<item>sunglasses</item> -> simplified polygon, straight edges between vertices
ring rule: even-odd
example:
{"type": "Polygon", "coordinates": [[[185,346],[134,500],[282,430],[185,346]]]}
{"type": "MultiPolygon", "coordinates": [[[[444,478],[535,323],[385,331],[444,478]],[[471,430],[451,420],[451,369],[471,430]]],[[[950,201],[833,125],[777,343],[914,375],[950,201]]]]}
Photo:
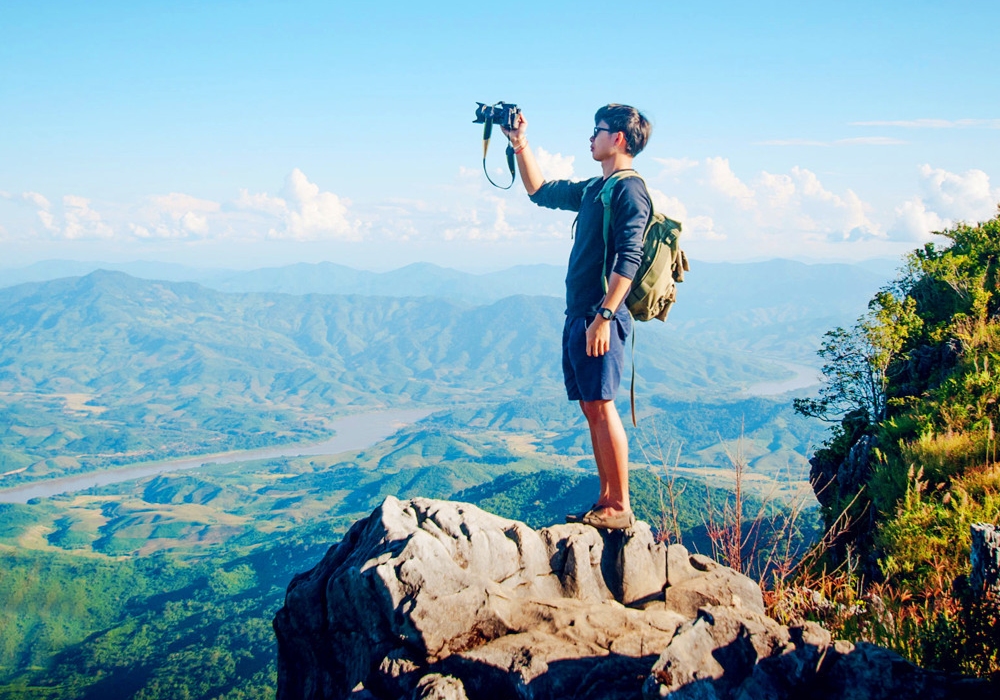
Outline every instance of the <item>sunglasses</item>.
{"type": "Polygon", "coordinates": [[[610,133],[616,133],[609,128],[596,126],[593,131],[593,138],[596,138],[599,134],[602,131],[610,133]]]}

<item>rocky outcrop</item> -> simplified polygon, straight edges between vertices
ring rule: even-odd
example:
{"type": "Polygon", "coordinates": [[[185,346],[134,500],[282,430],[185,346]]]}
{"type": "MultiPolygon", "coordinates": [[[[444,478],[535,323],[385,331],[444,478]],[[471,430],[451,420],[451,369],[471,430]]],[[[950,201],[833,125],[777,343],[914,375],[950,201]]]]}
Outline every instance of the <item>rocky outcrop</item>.
{"type": "MultiPolygon", "coordinates": [[[[819,686],[844,689],[822,697],[855,697],[856,681],[833,680],[833,668],[854,673],[877,657],[910,686],[950,693],[950,680],[927,674],[885,650],[830,642],[829,634],[814,624],[787,629],[765,616],[760,590],[753,581],[700,555],[690,555],[683,547],[658,544],[644,522],[628,532],[603,532],[582,524],[560,525],[536,531],[519,522],[503,519],[466,504],[425,499],[399,501],[390,497],[369,517],[357,523],[313,570],[295,577],[274,623],[278,641],[278,698],[424,698],[431,699],[556,698],[631,699],[664,697],[733,698],[795,697],[819,686]]],[[[918,697],[896,687],[892,697],[918,697]]]]}

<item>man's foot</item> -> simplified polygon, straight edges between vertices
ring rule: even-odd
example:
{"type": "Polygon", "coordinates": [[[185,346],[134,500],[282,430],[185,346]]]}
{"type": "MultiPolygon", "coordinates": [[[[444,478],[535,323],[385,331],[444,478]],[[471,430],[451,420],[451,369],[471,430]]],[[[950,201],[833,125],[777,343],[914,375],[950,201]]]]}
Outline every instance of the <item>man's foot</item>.
{"type": "Polygon", "coordinates": [[[611,530],[622,530],[631,528],[635,523],[634,515],[631,510],[617,511],[613,511],[606,507],[592,510],[583,516],[582,522],[595,528],[611,530]]]}

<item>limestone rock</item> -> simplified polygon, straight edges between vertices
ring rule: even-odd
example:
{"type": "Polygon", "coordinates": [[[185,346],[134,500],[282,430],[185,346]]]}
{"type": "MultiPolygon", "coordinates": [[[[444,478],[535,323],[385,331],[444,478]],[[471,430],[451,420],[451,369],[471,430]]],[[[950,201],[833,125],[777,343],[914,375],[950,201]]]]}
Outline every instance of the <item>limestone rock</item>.
{"type": "Polygon", "coordinates": [[[700,554],[689,555],[683,545],[670,545],[667,554],[667,578],[669,585],[665,592],[664,600],[667,607],[680,613],[686,617],[694,617],[702,607],[713,605],[738,606],[755,613],[765,614],[763,597],[758,584],[751,579],[700,554]]]}
{"type": "Polygon", "coordinates": [[[468,700],[462,682],[455,678],[438,674],[429,674],[420,679],[411,695],[411,700],[468,700]]]}
{"type": "Polygon", "coordinates": [[[493,677],[493,668],[515,685],[536,683],[541,674],[551,686],[558,675],[547,670],[550,660],[567,658],[646,657],[647,669],[684,620],[680,615],[663,610],[642,613],[623,604],[642,606],[661,598],[666,581],[666,551],[643,522],[630,532],[605,532],[580,524],[554,526],[536,532],[522,523],[500,518],[467,504],[421,499],[402,502],[390,496],[370,517],[358,522],[313,570],[294,578],[274,622],[279,648],[279,698],[341,698],[360,683],[377,697],[402,697],[416,692],[421,677],[446,667],[472,697],[468,677],[493,677]]]}
{"type": "Polygon", "coordinates": [[[356,523],[313,569],[294,578],[274,622],[278,643],[278,699],[473,700],[531,699],[650,700],[661,697],[754,700],[766,698],[929,698],[988,695],[982,683],[956,680],[921,670],[886,649],[831,640],[829,633],[811,622],[787,628],[765,616],[759,587],[747,577],[678,545],[662,546],[644,522],[627,532],[605,532],[580,524],[554,526],[535,531],[520,522],[499,518],[468,504],[422,499],[403,501],[390,497],[367,518],[356,523]]]}
{"type": "Polygon", "coordinates": [[[958,678],[921,669],[889,650],[865,643],[854,645],[842,641],[832,642],[828,632],[814,623],[787,628],[765,616],[739,608],[715,606],[702,609],[696,619],[681,627],[652,668],[643,686],[643,697],[647,700],[669,697],[673,700],[792,700],[796,698],[914,700],[921,698],[944,698],[987,697],[992,693],[987,681],[958,678]]]}

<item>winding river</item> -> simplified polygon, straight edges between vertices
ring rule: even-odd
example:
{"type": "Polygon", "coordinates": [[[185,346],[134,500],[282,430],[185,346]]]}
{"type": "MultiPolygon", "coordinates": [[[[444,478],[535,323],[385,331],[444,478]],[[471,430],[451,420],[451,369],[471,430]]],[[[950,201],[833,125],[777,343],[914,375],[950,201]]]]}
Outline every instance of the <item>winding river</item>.
{"type": "Polygon", "coordinates": [[[0,503],[25,503],[32,499],[52,496],[135,479],[162,473],[195,468],[210,464],[221,464],[263,459],[317,455],[328,455],[364,449],[388,437],[403,427],[418,421],[432,413],[432,409],[395,409],[347,416],[333,421],[334,438],[318,443],[295,443],[272,447],[166,460],[89,473],[82,475],[57,478],[0,491],[0,503]]]}
{"type": "Polygon", "coordinates": [[[767,397],[779,396],[785,393],[818,385],[823,382],[824,378],[822,374],[817,368],[784,361],[778,361],[783,366],[795,374],[791,379],[765,381],[751,385],[744,392],[752,396],[767,397]]]}

